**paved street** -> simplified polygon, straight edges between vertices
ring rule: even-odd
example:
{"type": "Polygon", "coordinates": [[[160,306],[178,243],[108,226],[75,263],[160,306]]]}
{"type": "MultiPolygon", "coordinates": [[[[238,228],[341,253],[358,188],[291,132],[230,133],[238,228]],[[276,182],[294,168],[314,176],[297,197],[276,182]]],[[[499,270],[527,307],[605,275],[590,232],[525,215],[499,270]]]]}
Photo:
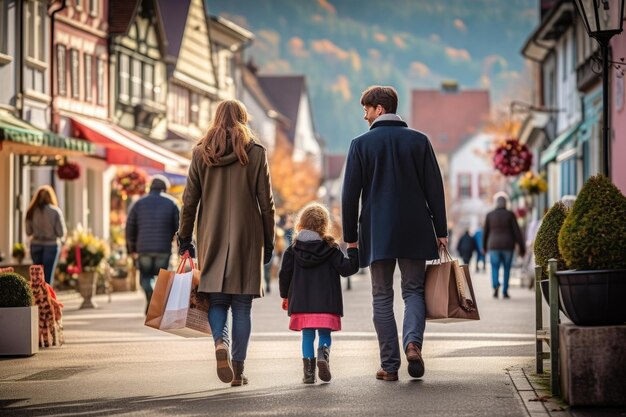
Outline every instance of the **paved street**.
{"type": "MultiPolygon", "coordinates": [[[[386,416],[407,414],[425,416],[523,416],[527,413],[505,370],[519,368],[533,361],[533,292],[514,286],[510,300],[493,300],[487,274],[473,275],[482,318],[481,322],[454,324],[427,324],[424,352],[426,374],[423,380],[410,380],[404,365],[397,383],[377,381],[373,376],[379,365],[378,352],[371,316],[369,275],[353,276],[352,290],[344,292],[345,316],[342,331],[334,335],[331,360],[333,376],[331,384],[302,385],[299,334],[287,330],[287,316],[281,309],[277,288],[253,304],[253,332],[246,369],[251,385],[233,389],[217,380],[210,339],[185,339],[143,327],[143,295],[139,293],[114,293],[110,304],[104,296],[98,296],[99,310],[78,311],[79,297],[73,294],[64,294],[66,343],[63,347],[43,350],[33,357],[0,360],[0,414],[13,416],[74,415],[186,415],[257,415],[386,416]]],[[[397,318],[401,316],[402,300],[397,296],[397,318]]],[[[398,280],[395,293],[399,295],[398,280]]]]}

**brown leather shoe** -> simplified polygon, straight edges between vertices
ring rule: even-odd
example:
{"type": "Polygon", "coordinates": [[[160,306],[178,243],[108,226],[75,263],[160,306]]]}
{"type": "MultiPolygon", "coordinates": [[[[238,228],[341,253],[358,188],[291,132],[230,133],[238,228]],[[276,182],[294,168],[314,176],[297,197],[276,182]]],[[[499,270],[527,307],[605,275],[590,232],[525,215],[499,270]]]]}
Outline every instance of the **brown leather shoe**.
{"type": "Polygon", "coordinates": [[[376,372],[376,379],[380,380],[389,381],[398,381],[398,373],[396,372],[388,372],[384,370],[382,368],[376,372]]]}
{"type": "Polygon", "coordinates": [[[215,353],[217,364],[217,373],[218,377],[222,382],[227,383],[231,383],[234,376],[230,356],[229,347],[224,343],[220,341],[216,344],[215,349],[215,353]]]}
{"type": "Polygon", "coordinates": [[[239,386],[248,384],[248,379],[243,372],[244,372],[244,361],[232,361],[234,376],[231,383],[231,386],[239,386]]]}
{"type": "Polygon", "coordinates": [[[424,364],[420,349],[415,342],[410,342],[407,346],[406,352],[406,356],[408,363],[408,372],[411,377],[416,378],[420,378],[424,375],[425,371],[424,364]]]}

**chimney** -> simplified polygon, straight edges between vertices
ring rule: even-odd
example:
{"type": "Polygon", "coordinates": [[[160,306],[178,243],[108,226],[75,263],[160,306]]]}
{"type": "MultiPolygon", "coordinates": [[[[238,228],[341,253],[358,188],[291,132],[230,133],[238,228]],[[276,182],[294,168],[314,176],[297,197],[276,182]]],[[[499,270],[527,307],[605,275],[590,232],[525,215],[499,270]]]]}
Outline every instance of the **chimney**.
{"type": "Polygon", "coordinates": [[[443,93],[458,93],[459,89],[458,82],[453,80],[449,80],[447,81],[443,81],[441,85],[441,89],[443,93]]]}

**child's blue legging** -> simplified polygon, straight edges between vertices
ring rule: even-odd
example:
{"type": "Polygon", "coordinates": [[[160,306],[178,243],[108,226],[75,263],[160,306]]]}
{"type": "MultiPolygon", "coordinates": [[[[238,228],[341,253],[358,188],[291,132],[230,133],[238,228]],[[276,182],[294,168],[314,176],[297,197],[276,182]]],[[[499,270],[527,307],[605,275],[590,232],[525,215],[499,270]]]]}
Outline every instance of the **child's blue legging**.
{"type": "Polygon", "coordinates": [[[311,328],[307,328],[302,330],[302,346],[303,358],[315,358],[314,344],[315,338],[315,331],[317,330],[319,336],[318,347],[326,346],[330,348],[331,344],[331,333],[330,329],[322,328],[317,329],[311,328]]]}

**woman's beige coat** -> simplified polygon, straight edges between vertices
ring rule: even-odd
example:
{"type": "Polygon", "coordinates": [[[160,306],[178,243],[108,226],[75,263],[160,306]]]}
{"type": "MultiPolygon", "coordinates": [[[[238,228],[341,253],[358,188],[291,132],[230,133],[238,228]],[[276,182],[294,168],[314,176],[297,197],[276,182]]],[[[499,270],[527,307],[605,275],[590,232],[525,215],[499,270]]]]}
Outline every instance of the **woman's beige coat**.
{"type": "Polygon", "coordinates": [[[258,144],[248,146],[249,163],[243,167],[234,152],[222,157],[218,165],[210,167],[204,162],[200,149],[195,147],[184,192],[179,231],[179,237],[188,237],[192,235],[197,214],[197,253],[201,275],[200,292],[263,295],[262,279],[264,247],[274,248],[274,214],[275,210],[271,188],[269,168],[265,148],[258,144]]]}

